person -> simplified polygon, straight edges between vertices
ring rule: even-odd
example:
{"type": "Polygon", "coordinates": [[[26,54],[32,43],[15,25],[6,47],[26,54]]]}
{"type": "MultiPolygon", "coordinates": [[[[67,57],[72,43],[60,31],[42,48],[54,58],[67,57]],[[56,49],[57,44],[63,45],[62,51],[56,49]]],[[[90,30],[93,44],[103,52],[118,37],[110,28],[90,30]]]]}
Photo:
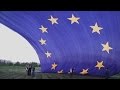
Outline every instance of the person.
{"type": "Polygon", "coordinates": [[[72,68],[72,73],[76,73],[74,72],[75,70],[75,68],[72,68]]]}
{"type": "Polygon", "coordinates": [[[106,68],[106,79],[110,78],[109,77],[109,74],[110,72],[108,68],[106,68]]]}
{"type": "Polygon", "coordinates": [[[26,65],[26,69],[27,75],[29,75],[28,70],[29,69],[29,65],[26,65]]]}
{"type": "Polygon", "coordinates": [[[31,71],[32,67],[33,66],[29,65],[28,70],[28,76],[31,76],[31,71]]]}
{"type": "Polygon", "coordinates": [[[74,69],[76,68],[71,68],[69,73],[71,76],[72,78],[74,71],[74,69]]]}
{"type": "Polygon", "coordinates": [[[32,77],[36,76],[35,75],[35,67],[33,65],[32,70],[32,77]]]}

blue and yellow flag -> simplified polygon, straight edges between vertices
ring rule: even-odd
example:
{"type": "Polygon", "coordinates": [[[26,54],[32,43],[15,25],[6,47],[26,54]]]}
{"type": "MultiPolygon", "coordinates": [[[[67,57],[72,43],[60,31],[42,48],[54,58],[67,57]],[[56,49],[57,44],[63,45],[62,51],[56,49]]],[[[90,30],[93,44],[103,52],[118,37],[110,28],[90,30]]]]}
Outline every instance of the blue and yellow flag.
{"type": "Polygon", "coordinates": [[[1,11],[0,14],[0,22],[13,30],[18,33],[22,36],[31,44],[38,54],[41,65],[41,68],[42,72],[55,73],[67,73],[69,74],[74,69],[73,73],[82,75],[105,76],[106,76],[107,70],[111,76],[120,72],[120,12],[118,11],[1,11]]]}

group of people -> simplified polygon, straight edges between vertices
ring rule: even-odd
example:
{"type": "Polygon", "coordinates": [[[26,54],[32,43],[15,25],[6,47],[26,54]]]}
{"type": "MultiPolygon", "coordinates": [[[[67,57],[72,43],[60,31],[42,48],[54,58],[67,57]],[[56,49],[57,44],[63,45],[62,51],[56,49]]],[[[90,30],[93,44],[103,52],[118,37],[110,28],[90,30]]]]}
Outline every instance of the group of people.
{"type": "MultiPolygon", "coordinates": [[[[110,72],[109,68],[106,68],[106,74],[105,72],[106,76],[105,79],[109,79],[110,76],[110,72]]],[[[75,68],[71,68],[69,74],[72,76],[74,72],[75,68]]]]}
{"type": "Polygon", "coordinates": [[[26,71],[28,76],[30,76],[34,77],[35,75],[35,67],[29,64],[29,65],[26,66],[26,71]]]}
{"type": "MultiPolygon", "coordinates": [[[[26,66],[26,71],[28,76],[30,76],[34,77],[35,75],[35,67],[30,64],[26,66]]],[[[107,68],[106,69],[106,79],[110,78],[109,77],[110,70],[107,68]]],[[[75,68],[71,68],[69,74],[72,76],[74,72],[75,68]]]]}

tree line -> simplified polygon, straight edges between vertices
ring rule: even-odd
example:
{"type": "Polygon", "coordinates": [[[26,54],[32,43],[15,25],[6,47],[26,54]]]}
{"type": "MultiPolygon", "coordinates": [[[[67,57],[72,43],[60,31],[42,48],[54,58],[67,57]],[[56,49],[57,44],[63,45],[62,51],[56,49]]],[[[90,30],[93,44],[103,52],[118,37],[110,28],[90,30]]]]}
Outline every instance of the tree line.
{"type": "Polygon", "coordinates": [[[0,58],[0,65],[3,66],[1,65],[12,66],[25,66],[29,64],[31,64],[36,67],[40,67],[40,64],[35,62],[29,62],[31,63],[27,62],[23,63],[25,62],[13,62],[9,60],[1,60],[0,58]]]}

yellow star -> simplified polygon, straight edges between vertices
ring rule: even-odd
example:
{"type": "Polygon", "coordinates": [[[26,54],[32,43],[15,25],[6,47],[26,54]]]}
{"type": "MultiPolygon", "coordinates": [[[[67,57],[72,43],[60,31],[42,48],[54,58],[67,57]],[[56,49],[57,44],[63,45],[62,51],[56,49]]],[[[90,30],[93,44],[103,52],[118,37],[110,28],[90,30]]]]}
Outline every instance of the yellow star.
{"type": "Polygon", "coordinates": [[[42,27],[38,29],[41,29],[42,33],[46,33],[44,32],[48,33],[47,28],[43,27],[43,25],[40,26],[42,27]]]}
{"type": "Polygon", "coordinates": [[[58,24],[58,21],[57,23],[58,18],[53,18],[52,15],[50,19],[47,19],[52,22],[52,26],[54,24],[58,24]]]}
{"type": "Polygon", "coordinates": [[[100,30],[104,29],[102,27],[98,27],[98,25],[96,21],[95,26],[89,26],[93,29],[92,33],[97,32],[99,34],[100,34],[100,30]]]}
{"type": "Polygon", "coordinates": [[[80,74],[84,75],[88,74],[88,69],[83,69],[82,73],[81,71],[80,74]]]}
{"type": "Polygon", "coordinates": [[[51,53],[49,53],[48,51],[44,54],[46,54],[47,58],[51,57],[51,53]]]}
{"type": "Polygon", "coordinates": [[[103,61],[99,62],[97,60],[97,65],[94,67],[96,67],[100,70],[103,66],[104,68],[103,64],[103,61]]]}
{"type": "Polygon", "coordinates": [[[56,73],[60,74],[63,73],[63,70],[61,70],[56,73]]]}
{"type": "Polygon", "coordinates": [[[41,38],[42,39],[38,41],[42,44],[40,45],[46,45],[46,40],[45,40],[41,38]]]}
{"type": "Polygon", "coordinates": [[[55,64],[55,62],[52,64],[52,68],[51,69],[55,70],[56,66],[57,68],[57,64],[55,64]]]}
{"type": "Polygon", "coordinates": [[[102,51],[107,51],[108,54],[110,49],[111,50],[114,49],[109,46],[109,42],[105,43],[107,44],[101,44],[103,47],[102,51]]]}
{"type": "Polygon", "coordinates": [[[78,20],[81,18],[77,17],[75,17],[72,13],[72,17],[70,18],[68,18],[66,19],[71,20],[71,24],[75,23],[75,22],[79,24],[78,20]]]}

